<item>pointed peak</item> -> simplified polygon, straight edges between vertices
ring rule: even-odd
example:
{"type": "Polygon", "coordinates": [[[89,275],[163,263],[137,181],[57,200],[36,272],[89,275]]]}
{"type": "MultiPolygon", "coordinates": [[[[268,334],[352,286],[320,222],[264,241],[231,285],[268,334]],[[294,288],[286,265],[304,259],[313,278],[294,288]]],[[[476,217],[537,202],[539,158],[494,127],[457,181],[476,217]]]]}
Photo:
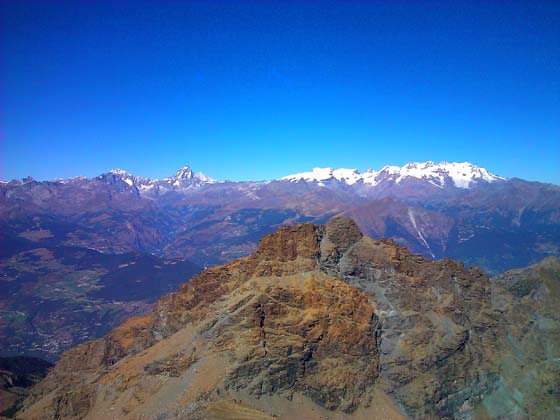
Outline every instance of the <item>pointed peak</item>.
{"type": "Polygon", "coordinates": [[[187,164],[182,167],[175,173],[174,177],[178,179],[191,179],[193,176],[193,172],[191,168],[188,164],[187,164]]]}
{"type": "Polygon", "coordinates": [[[306,259],[305,263],[301,259],[298,265],[301,269],[301,264],[308,265],[308,269],[316,266],[316,257],[325,252],[324,260],[329,259],[332,254],[329,250],[333,250],[337,252],[344,252],[360,240],[364,235],[354,220],[346,216],[337,216],[332,218],[324,225],[317,225],[307,222],[295,225],[283,226],[277,230],[264,236],[260,241],[256,255],[267,260],[274,260],[282,264],[299,258],[306,259]]]}
{"type": "Polygon", "coordinates": [[[171,183],[174,188],[189,188],[195,186],[200,186],[204,184],[212,184],[218,182],[212,178],[207,176],[201,172],[194,173],[190,165],[187,164],[182,167],[172,176],[164,179],[163,182],[171,183]]]}

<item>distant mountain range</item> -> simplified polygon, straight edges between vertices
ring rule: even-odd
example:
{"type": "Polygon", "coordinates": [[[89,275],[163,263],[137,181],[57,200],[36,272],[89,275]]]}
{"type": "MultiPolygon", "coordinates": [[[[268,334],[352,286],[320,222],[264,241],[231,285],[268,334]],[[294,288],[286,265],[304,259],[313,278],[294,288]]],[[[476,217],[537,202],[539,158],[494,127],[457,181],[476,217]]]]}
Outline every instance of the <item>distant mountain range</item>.
{"type": "Polygon", "coordinates": [[[3,312],[0,328],[3,355],[25,354],[56,359],[62,351],[72,345],[104,333],[130,315],[145,313],[160,295],[169,291],[203,267],[224,263],[253,252],[260,237],[285,225],[310,221],[321,224],[337,214],[354,218],[364,233],[375,238],[387,237],[433,260],[450,257],[481,268],[491,275],[536,263],[546,256],[560,256],[560,186],[500,177],[470,163],[440,163],[424,162],[361,172],[345,169],[317,169],[271,181],[219,182],[186,166],[164,180],[151,180],[116,169],[93,178],[81,177],[40,182],[29,179],[0,183],[1,204],[0,215],[2,289],[7,292],[0,297],[0,308],[3,312]]]}
{"type": "Polygon", "coordinates": [[[306,221],[322,222],[334,215],[343,213],[353,216],[364,231],[375,237],[387,236],[417,252],[434,259],[451,257],[480,266],[491,274],[534,263],[547,256],[560,254],[560,188],[555,185],[504,178],[471,163],[407,163],[403,167],[387,166],[378,171],[368,170],[363,173],[352,169],[316,168],[309,172],[289,175],[273,181],[219,182],[186,166],[164,180],[153,180],[116,169],[92,178],[81,177],[40,182],[28,178],[22,181],[1,182],[0,189],[3,199],[1,222],[7,237],[44,242],[53,245],[80,246],[104,252],[145,252],[167,257],[188,258],[201,265],[222,263],[253,251],[258,237],[284,224],[306,221]]]}
{"type": "Polygon", "coordinates": [[[439,164],[430,161],[421,163],[415,162],[406,164],[402,167],[392,166],[385,166],[379,172],[369,169],[362,174],[354,169],[315,168],[310,172],[300,173],[286,176],[280,179],[295,182],[301,181],[314,182],[324,186],[331,182],[339,182],[348,185],[360,184],[366,186],[375,187],[387,184],[398,184],[413,181],[424,181],[438,188],[452,187],[466,189],[481,184],[507,180],[506,179],[492,174],[487,170],[467,162],[459,163],[453,163],[443,162],[439,164]]]}
{"type": "MultiPolygon", "coordinates": [[[[355,169],[313,168],[312,171],[289,175],[273,181],[307,182],[326,187],[332,184],[343,184],[355,188],[357,193],[363,194],[368,189],[412,182],[425,182],[438,188],[455,188],[468,189],[478,185],[507,180],[505,178],[492,174],[486,169],[467,162],[459,163],[442,162],[437,164],[428,160],[428,162],[411,162],[401,167],[395,166],[385,166],[379,171],[369,169],[362,173],[355,169]]],[[[190,166],[186,165],[177,171],[174,175],[162,180],[142,177],[133,175],[122,169],[113,169],[92,179],[82,176],[57,179],[53,181],[65,184],[74,184],[95,179],[114,184],[123,183],[136,190],[139,195],[148,196],[160,195],[170,192],[182,192],[206,185],[216,184],[218,181],[200,172],[194,174],[190,166]]],[[[34,180],[31,176],[19,181],[14,179],[10,184],[28,183],[34,180]]],[[[8,184],[7,180],[1,183],[8,184]]]]}
{"type": "MultiPolygon", "coordinates": [[[[145,196],[155,196],[175,191],[184,191],[207,184],[213,184],[217,181],[200,173],[193,173],[190,167],[187,165],[177,171],[174,175],[162,180],[142,177],[133,175],[122,169],[114,169],[95,178],[101,181],[126,188],[123,183],[134,190],[140,195],[145,196]]],[[[54,180],[57,182],[68,184],[77,184],[92,180],[82,176],[72,178],[54,180]]],[[[22,181],[24,182],[29,181],[30,177],[22,181]]]]}

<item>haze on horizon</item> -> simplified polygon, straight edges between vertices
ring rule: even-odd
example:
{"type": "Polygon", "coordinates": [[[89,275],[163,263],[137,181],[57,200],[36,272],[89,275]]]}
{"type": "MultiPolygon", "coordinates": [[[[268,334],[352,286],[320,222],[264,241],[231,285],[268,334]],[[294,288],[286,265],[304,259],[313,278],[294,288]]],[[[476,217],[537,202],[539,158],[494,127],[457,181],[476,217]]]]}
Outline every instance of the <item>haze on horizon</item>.
{"type": "Polygon", "coordinates": [[[0,177],[5,180],[31,175],[39,180],[80,175],[95,176],[116,166],[145,177],[164,178],[186,163],[214,178],[236,180],[271,179],[320,167],[376,168],[416,161],[469,161],[500,175],[560,184],[560,1],[468,2],[275,1],[149,2],[8,1],[0,3],[2,130],[2,163],[0,177]]]}

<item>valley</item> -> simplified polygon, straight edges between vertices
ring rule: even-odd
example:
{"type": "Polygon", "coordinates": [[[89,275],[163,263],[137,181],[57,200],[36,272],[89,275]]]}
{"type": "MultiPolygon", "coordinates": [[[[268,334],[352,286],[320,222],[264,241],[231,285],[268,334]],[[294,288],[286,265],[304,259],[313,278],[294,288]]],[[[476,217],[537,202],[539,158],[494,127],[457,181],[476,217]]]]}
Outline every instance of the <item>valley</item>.
{"type": "Polygon", "coordinates": [[[80,343],[103,335],[131,316],[144,314],[149,311],[159,296],[172,291],[191,276],[202,270],[197,265],[183,261],[162,259],[154,256],[135,253],[113,254],[103,254],[91,249],[61,246],[55,247],[28,248],[4,258],[1,263],[3,293],[0,299],[0,339],[3,355],[26,355],[56,361],[62,352],[80,343]]]}

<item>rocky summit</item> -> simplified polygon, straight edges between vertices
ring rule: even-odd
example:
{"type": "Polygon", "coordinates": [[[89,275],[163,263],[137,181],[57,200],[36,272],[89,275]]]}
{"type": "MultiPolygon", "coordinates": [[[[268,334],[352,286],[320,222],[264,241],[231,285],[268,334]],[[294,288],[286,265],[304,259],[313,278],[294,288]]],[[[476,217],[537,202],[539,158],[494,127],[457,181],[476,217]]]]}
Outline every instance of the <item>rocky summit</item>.
{"type": "Polygon", "coordinates": [[[549,258],[539,265],[490,278],[481,271],[449,259],[431,261],[387,240],[374,240],[364,235],[350,218],[338,217],[321,226],[308,223],[284,227],[262,238],[255,253],[222,266],[208,269],[181,286],[178,291],[162,298],[148,317],[132,318],[103,338],[69,349],[46,378],[33,388],[16,417],[20,419],[402,419],[490,419],[559,418],[560,365],[559,259],[549,258]]]}

